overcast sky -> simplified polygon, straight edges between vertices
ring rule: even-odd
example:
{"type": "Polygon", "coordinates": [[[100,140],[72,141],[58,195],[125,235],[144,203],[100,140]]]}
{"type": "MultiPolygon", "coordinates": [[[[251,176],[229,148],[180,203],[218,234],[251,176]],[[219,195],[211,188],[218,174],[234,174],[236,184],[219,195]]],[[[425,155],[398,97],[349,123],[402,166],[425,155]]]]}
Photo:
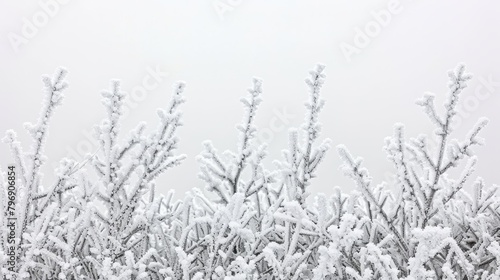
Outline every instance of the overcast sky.
{"type": "MultiPolygon", "coordinates": [[[[163,176],[159,182],[162,193],[174,188],[180,197],[191,188],[204,186],[196,176],[198,168],[195,158],[202,150],[202,140],[211,139],[219,151],[236,148],[237,133],[235,126],[242,118],[243,111],[239,99],[247,94],[253,75],[263,79],[264,101],[258,112],[259,138],[269,141],[270,158],[280,159],[282,149],[287,147],[287,128],[299,126],[304,118],[304,102],[308,97],[304,79],[316,63],[325,63],[327,78],[322,94],[327,103],[321,117],[323,128],[321,137],[331,138],[334,145],[346,144],[353,154],[362,156],[376,182],[386,179],[392,169],[382,149],[385,137],[391,135],[394,122],[406,124],[408,138],[433,131],[433,127],[414,102],[427,91],[436,93],[438,105],[443,101],[447,88],[447,71],[463,61],[475,75],[463,97],[464,104],[456,134],[461,139],[480,116],[487,116],[491,121],[483,135],[487,141],[485,147],[475,148],[480,160],[476,174],[485,178],[487,183],[500,183],[498,170],[500,158],[500,56],[499,1],[408,0],[394,1],[269,1],[257,0],[159,1],[135,1],[113,0],[103,1],[53,0],[31,1],[1,0],[0,8],[0,132],[15,128],[26,150],[30,143],[22,122],[36,120],[42,99],[40,75],[53,73],[58,66],[67,67],[69,85],[64,103],[54,115],[46,148],[49,162],[44,170],[46,185],[53,178],[51,168],[64,156],[78,157],[97,148],[88,138],[91,127],[104,117],[100,92],[108,87],[110,78],[121,79],[123,89],[130,94],[123,126],[125,133],[143,119],[152,129],[157,126],[156,108],[167,105],[172,92],[172,84],[179,80],[185,81],[187,102],[183,106],[185,126],[180,129],[180,152],[189,155],[183,165],[163,176]]],[[[328,192],[338,185],[348,192],[354,185],[341,174],[337,152],[332,148],[311,187],[311,193],[328,192]]],[[[4,143],[0,147],[2,169],[12,160],[4,143]]]]}

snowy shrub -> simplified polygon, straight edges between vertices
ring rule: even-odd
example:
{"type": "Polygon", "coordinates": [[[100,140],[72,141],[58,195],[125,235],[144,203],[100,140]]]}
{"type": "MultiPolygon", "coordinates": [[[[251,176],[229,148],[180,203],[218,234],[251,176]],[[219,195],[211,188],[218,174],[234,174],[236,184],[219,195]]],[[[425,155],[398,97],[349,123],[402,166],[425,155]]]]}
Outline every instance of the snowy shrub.
{"type": "Polygon", "coordinates": [[[112,81],[110,91],[103,91],[103,104],[108,115],[94,130],[100,147],[82,162],[63,159],[55,171],[56,181],[43,186],[40,170],[46,159],[43,150],[51,117],[63,98],[66,70],[59,70],[52,79],[44,76],[45,98],[38,122],[24,125],[33,139],[31,150],[25,153],[14,132],[9,130],[3,140],[10,147],[18,172],[18,188],[16,200],[17,236],[17,266],[11,271],[6,268],[9,248],[7,241],[7,180],[1,172],[0,251],[1,276],[22,279],[352,279],[360,280],[379,279],[500,279],[500,225],[499,200],[496,186],[486,186],[481,178],[472,178],[478,160],[471,149],[484,141],[478,136],[488,121],[481,118],[462,141],[452,138],[453,124],[460,96],[471,78],[462,64],[449,73],[449,92],[441,115],[436,108],[433,95],[428,94],[416,102],[435,126],[435,135],[406,138],[402,123],[395,126],[394,135],[386,139],[385,150],[394,167],[395,181],[391,186],[384,182],[374,185],[367,169],[362,166],[362,159],[354,156],[342,144],[336,148],[343,161],[342,169],[358,188],[348,195],[335,188],[331,197],[320,194],[311,198],[308,188],[316,175],[315,171],[330,148],[331,139],[321,140],[319,115],[325,103],[319,95],[325,77],[324,66],[318,65],[306,81],[309,92],[303,129],[289,129],[289,148],[283,151],[283,158],[274,161],[274,168],[263,166],[267,156],[266,145],[257,145],[255,119],[263,91],[261,79],[254,78],[248,96],[241,100],[245,109],[243,120],[237,127],[240,136],[235,151],[219,152],[210,141],[204,142],[204,149],[197,159],[200,165],[199,178],[206,184],[206,190],[192,189],[181,201],[174,201],[172,191],[165,196],[156,192],[156,178],[181,162],[186,157],[177,153],[177,130],[182,124],[179,107],[183,102],[184,83],[176,84],[170,105],[158,111],[159,125],[151,134],[146,134],[143,122],[126,136],[122,136],[120,125],[124,95],[118,81],[112,81]],[[463,168],[460,176],[453,176],[449,170],[463,168]],[[430,141],[437,141],[437,148],[431,148],[430,141]]]}

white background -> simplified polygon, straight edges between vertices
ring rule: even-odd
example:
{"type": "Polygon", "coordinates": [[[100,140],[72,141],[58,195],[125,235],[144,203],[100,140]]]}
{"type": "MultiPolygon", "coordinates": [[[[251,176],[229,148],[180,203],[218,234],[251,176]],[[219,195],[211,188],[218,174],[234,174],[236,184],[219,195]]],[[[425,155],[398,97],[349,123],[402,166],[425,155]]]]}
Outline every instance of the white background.
{"type": "MultiPolygon", "coordinates": [[[[500,103],[500,30],[499,1],[408,1],[391,1],[396,8],[383,26],[375,20],[375,15],[388,10],[389,1],[227,1],[125,1],[121,0],[95,1],[70,0],[65,2],[0,0],[0,131],[16,129],[26,150],[29,146],[29,138],[22,125],[23,121],[36,121],[42,99],[40,75],[53,73],[58,66],[65,66],[70,72],[67,79],[70,83],[63,106],[54,115],[46,148],[49,161],[44,169],[46,185],[52,180],[52,166],[73,150],[95,149],[85,135],[104,116],[100,91],[108,87],[110,78],[121,78],[124,91],[131,93],[150,75],[148,68],[170,73],[142,98],[130,98],[134,107],[123,122],[124,133],[144,119],[152,129],[156,126],[156,108],[167,105],[174,81],[185,80],[187,103],[183,106],[185,126],[180,129],[180,152],[189,155],[183,165],[163,176],[159,182],[162,193],[174,188],[180,197],[191,188],[204,186],[196,176],[199,168],[194,158],[201,152],[203,139],[211,139],[219,151],[236,148],[237,135],[235,125],[241,121],[243,111],[239,99],[244,96],[253,76],[263,78],[264,102],[258,112],[257,124],[265,138],[273,135],[269,145],[270,157],[277,160],[288,142],[286,130],[275,112],[284,110],[293,115],[286,126],[298,126],[302,123],[307,92],[304,80],[316,63],[325,63],[327,78],[322,94],[327,103],[321,115],[323,126],[322,137],[332,138],[334,146],[345,143],[353,154],[362,156],[376,183],[386,179],[391,167],[382,149],[384,137],[391,135],[394,122],[405,122],[407,137],[432,132],[433,128],[414,101],[426,91],[436,92],[438,105],[443,101],[447,88],[447,71],[463,61],[476,76],[461,100],[467,100],[456,135],[460,140],[481,115],[492,120],[483,134],[488,145],[476,149],[480,161],[477,174],[485,178],[488,184],[499,183],[500,103]],[[356,28],[371,31],[368,45],[355,45],[356,28]],[[358,53],[348,56],[340,50],[342,43],[360,47],[358,53]],[[47,12],[43,3],[55,3],[47,12]],[[36,30],[25,31],[31,23],[36,30]],[[494,86],[489,86],[483,81],[494,81],[494,86]]],[[[311,187],[311,193],[329,193],[336,184],[348,192],[354,185],[341,174],[337,152],[332,148],[311,187]]],[[[12,160],[4,143],[0,147],[1,168],[12,160]]]]}

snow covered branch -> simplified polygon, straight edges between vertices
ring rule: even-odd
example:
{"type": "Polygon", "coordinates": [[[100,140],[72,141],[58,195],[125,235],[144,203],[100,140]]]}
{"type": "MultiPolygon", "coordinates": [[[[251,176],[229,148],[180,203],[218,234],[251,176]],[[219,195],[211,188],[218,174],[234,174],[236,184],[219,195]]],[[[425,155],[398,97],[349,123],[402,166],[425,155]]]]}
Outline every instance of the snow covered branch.
{"type": "MultiPolygon", "coordinates": [[[[274,169],[266,168],[267,153],[265,144],[257,146],[256,112],[262,100],[262,80],[255,78],[247,96],[241,100],[245,110],[243,121],[237,126],[239,138],[235,151],[218,152],[209,140],[204,143],[204,150],[198,158],[200,165],[199,177],[205,185],[206,192],[193,187],[181,200],[175,200],[173,189],[165,195],[158,192],[157,178],[183,161],[186,155],[178,154],[178,130],[182,123],[181,105],[184,101],[184,83],[177,83],[169,105],[157,111],[159,123],[156,129],[147,134],[144,122],[125,135],[121,130],[122,107],[127,94],[122,92],[119,81],[112,81],[110,89],[102,94],[107,117],[94,129],[99,147],[82,162],[62,159],[53,182],[43,185],[40,169],[45,160],[43,150],[50,118],[62,99],[62,92],[66,87],[65,70],[59,70],[52,79],[43,77],[46,97],[37,123],[25,125],[33,140],[31,151],[26,155],[14,131],[7,131],[4,141],[10,148],[19,176],[17,207],[19,251],[18,266],[15,271],[0,269],[0,276],[15,276],[19,279],[233,279],[334,279],[363,280],[472,279],[495,280],[500,278],[500,202],[497,185],[488,185],[481,177],[473,178],[479,158],[474,155],[473,148],[485,142],[479,135],[489,121],[481,119],[462,140],[454,139],[452,123],[459,107],[459,98],[471,77],[462,64],[449,74],[449,90],[442,115],[436,109],[433,95],[427,94],[417,102],[436,128],[435,135],[408,138],[403,124],[395,124],[393,135],[386,138],[384,148],[393,167],[394,182],[376,184],[360,158],[352,155],[345,145],[338,145],[337,150],[343,162],[341,168],[357,187],[355,191],[344,193],[336,186],[330,197],[320,193],[308,201],[309,189],[318,167],[330,147],[329,138],[318,144],[321,127],[318,116],[325,103],[319,96],[324,80],[324,66],[318,65],[306,81],[309,93],[303,130],[290,129],[288,147],[274,169]],[[431,136],[438,140],[438,149],[430,149],[431,136]]],[[[8,247],[6,235],[7,178],[0,170],[0,265],[6,265],[8,247]]]]}

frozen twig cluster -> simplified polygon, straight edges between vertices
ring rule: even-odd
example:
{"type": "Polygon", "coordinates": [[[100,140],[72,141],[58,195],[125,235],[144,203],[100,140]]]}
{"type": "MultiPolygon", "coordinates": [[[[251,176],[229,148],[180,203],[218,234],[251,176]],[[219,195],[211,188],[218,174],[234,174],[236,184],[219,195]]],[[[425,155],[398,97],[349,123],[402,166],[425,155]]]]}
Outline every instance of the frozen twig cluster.
{"type": "MultiPolygon", "coordinates": [[[[179,107],[183,102],[184,83],[176,84],[171,102],[165,109],[158,110],[159,127],[150,134],[145,133],[145,124],[140,124],[125,137],[121,137],[120,120],[123,101],[126,97],[117,81],[112,81],[110,90],[103,92],[103,103],[108,115],[94,131],[100,147],[81,164],[64,158],[56,172],[56,181],[47,187],[42,187],[40,169],[44,161],[43,150],[49,120],[55,107],[61,103],[65,70],[58,71],[53,79],[44,78],[46,98],[38,124],[25,126],[33,138],[32,152],[24,153],[12,130],[3,139],[9,145],[20,172],[18,206],[19,235],[18,266],[14,272],[2,268],[0,276],[17,275],[19,279],[351,279],[359,280],[382,279],[418,280],[423,279],[473,279],[492,280],[500,278],[500,201],[496,186],[487,186],[481,178],[473,179],[477,159],[471,148],[484,143],[479,134],[488,121],[482,118],[462,141],[452,138],[452,126],[460,96],[471,78],[462,64],[449,73],[449,90],[443,113],[435,107],[433,95],[427,94],[417,103],[436,127],[434,138],[424,135],[407,139],[402,123],[395,126],[394,135],[386,139],[385,150],[394,167],[395,183],[389,186],[384,182],[374,185],[367,169],[362,166],[362,158],[354,157],[343,144],[336,147],[343,162],[342,169],[356,184],[357,190],[347,195],[336,188],[330,197],[320,194],[311,200],[308,188],[315,176],[315,171],[331,146],[329,138],[319,142],[321,128],[318,115],[325,104],[319,94],[325,78],[324,66],[318,64],[306,81],[309,93],[303,130],[289,129],[289,148],[283,151],[283,159],[274,161],[276,167],[269,169],[264,164],[267,154],[265,145],[257,145],[255,119],[263,91],[262,80],[254,78],[248,97],[241,99],[245,110],[243,121],[237,127],[240,136],[235,151],[218,152],[212,143],[207,141],[198,159],[200,166],[199,178],[206,184],[206,191],[193,189],[180,201],[174,201],[172,191],[165,196],[155,193],[155,178],[183,161],[184,156],[177,154],[177,129],[182,125],[179,107]],[[463,168],[460,176],[452,176],[449,170],[463,168]],[[430,148],[429,141],[438,141],[438,148],[430,148]]],[[[0,262],[5,262],[5,180],[0,178],[3,193],[1,197],[0,262]]]]}

